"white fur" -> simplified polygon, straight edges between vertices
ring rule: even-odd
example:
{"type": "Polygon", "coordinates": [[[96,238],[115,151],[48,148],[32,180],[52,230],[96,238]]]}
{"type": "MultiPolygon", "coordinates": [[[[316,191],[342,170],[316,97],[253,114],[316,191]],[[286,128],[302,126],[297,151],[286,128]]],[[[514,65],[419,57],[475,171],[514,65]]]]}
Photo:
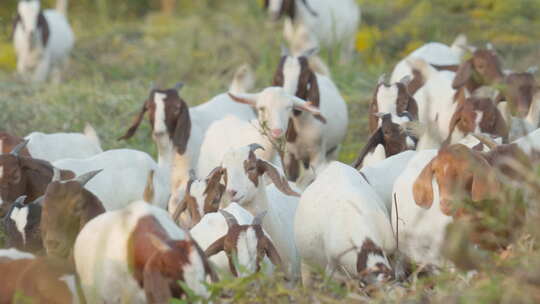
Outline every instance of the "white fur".
{"type": "Polygon", "coordinates": [[[526,153],[530,155],[534,152],[536,151],[540,151],[540,129],[536,129],[536,130],[514,141],[513,143],[515,143],[526,153]]]}
{"type": "Polygon", "coordinates": [[[91,157],[103,152],[102,148],[100,147],[99,140],[95,135],[95,131],[93,133],[86,133],[86,132],[92,132],[87,128],[85,134],[81,133],[55,133],[47,134],[39,132],[33,132],[26,136],[25,139],[29,140],[27,147],[31,157],[46,160],[50,162],[54,162],[62,159],[73,158],[81,159],[91,157]]]}
{"type": "Polygon", "coordinates": [[[425,60],[418,58],[410,58],[407,61],[410,66],[418,69],[426,80],[424,86],[419,89],[413,96],[417,102],[418,108],[419,122],[434,128],[434,132],[443,140],[447,138],[449,134],[449,128],[451,119],[457,107],[457,102],[454,102],[454,96],[456,91],[452,88],[452,84],[455,74],[454,72],[444,71],[438,71],[427,63],[425,60]]]}
{"type": "MultiPolygon", "coordinates": [[[[171,221],[166,211],[152,206],[143,201],[137,201],[123,209],[104,213],[87,223],[78,236],[74,248],[74,259],[83,292],[88,303],[146,303],[146,297],[143,291],[134,279],[128,264],[129,244],[129,239],[139,220],[145,216],[154,216],[166,232],[169,238],[175,240],[185,240],[186,234],[171,221]]],[[[185,268],[185,280],[187,285],[202,296],[206,296],[206,290],[201,285],[199,272],[205,273],[197,258],[190,256],[191,265],[185,268]]]]}
{"type": "MultiPolygon", "coordinates": [[[[298,201],[297,197],[285,195],[272,184],[268,186],[265,185],[266,178],[260,178],[257,187],[249,179],[245,173],[243,164],[248,158],[249,148],[247,147],[228,150],[223,159],[221,166],[227,170],[227,186],[226,191],[230,192],[232,189],[238,193],[231,199],[246,209],[254,216],[264,211],[268,211],[263,221],[263,228],[271,237],[278,252],[283,262],[284,267],[288,274],[296,278],[300,273],[300,262],[293,235],[294,227],[294,217],[298,201]]],[[[299,192],[292,184],[290,184],[292,189],[299,192]]],[[[277,168],[278,172],[281,170],[277,168]]]]}
{"type": "Polygon", "coordinates": [[[362,163],[362,167],[367,166],[375,165],[375,164],[380,162],[385,159],[386,159],[386,154],[384,146],[382,144],[378,144],[374,150],[373,152],[369,152],[365,157],[362,163]]]}
{"type": "Polygon", "coordinates": [[[27,223],[27,219],[29,211],[29,207],[27,206],[21,207],[23,208],[14,207],[11,213],[10,218],[10,219],[14,221],[17,229],[20,233],[22,235],[23,243],[26,243],[26,239],[25,228],[27,223]]]}
{"type": "Polygon", "coordinates": [[[466,47],[467,39],[463,34],[457,37],[451,47],[444,44],[436,42],[431,42],[424,45],[414,51],[396,65],[392,73],[391,78],[392,83],[397,82],[407,75],[413,76],[411,67],[407,64],[407,60],[413,58],[420,58],[426,61],[430,64],[441,65],[459,65],[465,52],[463,47],[466,47]]]}
{"type": "MultiPolygon", "coordinates": [[[[218,213],[209,213],[204,216],[199,223],[190,230],[191,234],[204,251],[218,239],[226,234],[228,227],[226,222],[222,214],[218,213]]],[[[238,254],[238,261],[239,265],[248,271],[244,273],[239,273],[240,276],[248,275],[256,271],[256,258],[257,254],[256,250],[258,242],[254,234],[253,229],[250,229],[248,235],[244,233],[239,237],[237,250],[238,254]]],[[[239,225],[250,225],[253,221],[253,215],[236,203],[231,203],[225,210],[233,215],[236,219],[239,225]]],[[[209,258],[211,262],[219,269],[230,274],[230,269],[227,257],[223,251],[209,258]]],[[[266,256],[263,260],[266,269],[270,274],[273,270],[273,266],[266,256]]]]}
{"type": "MultiPolygon", "coordinates": [[[[384,204],[373,189],[355,169],[342,163],[333,161],[329,164],[305,190],[300,199],[295,218],[294,235],[303,264],[313,265],[324,267],[329,274],[335,270],[345,269],[347,273],[355,275],[357,271],[356,265],[357,259],[357,251],[350,249],[361,248],[364,241],[368,238],[386,252],[393,252],[395,244],[389,220],[389,216],[384,204]]],[[[385,259],[384,263],[390,268],[389,263],[385,259]]]]}
{"type": "Polygon", "coordinates": [[[264,149],[256,151],[256,155],[260,158],[275,163],[279,161],[272,161],[276,155],[275,150],[267,136],[262,134],[257,120],[247,121],[231,115],[227,115],[222,119],[215,122],[209,127],[204,137],[200,150],[200,155],[197,170],[197,176],[202,177],[206,177],[213,169],[219,165],[224,155],[228,149],[243,147],[253,143],[261,145],[264,149]]]}
{"type": "Polygon", "coordinates": [[[360,171],[364,174],[375,191],[382,200],[389,214],[391,210],[392,198],[392,190],[395,181],[401,174],[410,160],[416,153],[415,151],[405,151],[392,156],[374,164],[363,166],[360,171]]]}
{"type": "Polygon", "coordinates": [[[68,288],[72,295],[72,304],[76,304],[80,303],[77,290],[76,279],[75,275],[65,275],[61,277],[60,276],[59,280],[64,282],[68,288]]]}
{"type": "Polygon", "coordinates": [[[37,26],[37,17],[40,9],[40,5],[38,0],[32,1],[20,1],[18,5],[18,12],[21,17],[22,23],[18,23],[15,28],[13,37],[15,49],[17,56],[17,69],[20,74],[26,77],[30,77],[33,81],[40,82],[44,81],[52,70],[61,68],[66,63],[74,43],[74,34],[64,14],[55,10],[44,10],[43,13],[49,28],[49,39],[47,45],[43,45],[41,39],[35,40],[33,49],[31,46],[30,37],[37,26]]]}
{"type": "Polygon", "coordinates": [[[237,69],[235,73],[232,81],[229,87],[229,92],[238,93],[244,93],[254,88],[255,82],[255,76],[253,70],[249,64],[244,64],[237,69]]]}
{"type": "Polygon", "coordinates": [[[36,257],[33,254],[25,252],[19,251],[17,249],[13,248],[8,248],[10,249],[0,249],[0,257],[6,258],[14,260],[21,259],[32,259],[36,257]]]}
{"type": "Polygon", "coordinates": [[[64,159],[53,163],[54,167],[73,171],[77,176],[95,170],[103,169],[103,171],[89,181],[85,188],[95,194],[102,202],[106,210],[114,210],[122,208],[134,201],[143,199],[143,195],[149,172],[154,169],[154,178],[153,182],[155,195],[152,203],[157,206],[165,208],[168,200],[170,187],[166,169],[159,167],[153,159],[147,154],[141,151],[126,149],[120,149],[116,150],[109,150],[92,157],[84,159],[64,159]]]}
{"type": "MultiPolygon", "coordinates": [[[[355,0],[336,0],[332,1],[324,0],[309,0],[307,4],[316,12],[317,16],[313,16],[301,1],[296,1],[296,16],[292,21],[293,29],[287,29],[283,32],[285,37],[291,44],[291,30],[299,30],[302,26],[311,32],[321,45],[331,47],[342,46],[344,56],[350,56],[354,47],[355,37],[360,20],[360,9],[355,0]]],[[[275,15],[281,6],[282,0],[270,0],[269,11],[270,15],[275,15]]]]}
{"type": "Polygon", "coordinates": [[[400,176],[396,179],[392,193],[395,193],[397,200],[396,204],[392,203],[391,224],[396,234],[396,225],[398,225],[399,235],[399,247],[401,251],[415,262],[425,264],[433,264],[439,266],[444,265],[444,260],[441,255],[440,249],[444,239],[446,226],[452,221],[452,218],[442,213],[440,208],[439,189],[438,184],[435,178],[432,182],[433,190],[433,205],[428,209],[420,208],[415,202],[412,191],[414,182],[424,168],[437,154],[438,150],[424,150],[416,153],[400,176]]]}
{"type": "Polygon", "coordinates": [[[165,134],[167,131],[165,120],[165,107],[164,100],[167,96],[164,94],[155,92],[154,97],[154,102],[156,106],[155,113],[155,119],[153,129],[154,134],[165,134]]]}

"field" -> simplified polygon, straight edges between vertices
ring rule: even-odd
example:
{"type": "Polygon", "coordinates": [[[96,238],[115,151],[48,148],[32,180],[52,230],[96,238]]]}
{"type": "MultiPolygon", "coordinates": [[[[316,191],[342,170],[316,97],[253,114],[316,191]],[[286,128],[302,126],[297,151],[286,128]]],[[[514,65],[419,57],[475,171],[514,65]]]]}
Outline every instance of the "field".
{"type": "MultiPolygon", "coordinates": [[[[141,124],[141,130],[128,143],[116,140],[125,130],[147,96],[152,86],[171,87],[178,81],[186,83],[180,94],[191,106],[203,103],[219,93],[226,91],[236,68],[247,62],[255,69],[257,90],[268,86],[278,62],[282,42],[281,24],[268,24],[257,0],[236,0],[218,1],[180,1],[177,12],[170,16],[151,9],[143,14],[126,11],[126,17],[104,12],[103,1],[95,1],[102,4],[85,12],[84,4],[76,5],[70,18],[78,40],[63,84],[29,85],[20,81],[14,74],[14,54],[8,38],[10,12],[1,11],[0,17],[6,29],[0,37],[0,129],[22,136],[37,130],[45,132],[82,131],[87,121],[97,129],[104,149],[124,147],[142,150],[157,156],[147,123],[141,124]]],[[[493,42],[504,61],[505,68],[521,70],[540,62],[540,0],[504,1],[450,1],[362,0],[363,20],[358,33],[358,55],[349,64],[340,64],[340,59],[323,49],[321,55],[329,64],[333,78],[348,104],[350,124],[347,137],[340,154],[340,161],[350,163],[367,138],[367,109],[374,85],[382,73],[390,74],[392,67],[403,55],[427,41],[435,40],[450,44],[458,33],[466,33],[475,45],[480,46],[489,41],[493,42]]],[[[370,294],[374,301],[385,302],[399,300],[417,303],[538,303],[540,299],[540,256],[536,239],[540,231],[533,215],[510,251],[491,253],[475,250],[455,239],[449,252],[460,252],[459,260],[480,270],[474,277],[461,270],[453,272],[444,270],[439,275],[420,279],[415,276],[407,282],[374,289],[361,288],[353,279],[342,285],[332,281],[307,288],[290,289],[280,277],[265,277],[259,274],[243,279],[227,280],[213,286],[217,302],[252,303],[339,303],[367,301],[370,294]]]]}

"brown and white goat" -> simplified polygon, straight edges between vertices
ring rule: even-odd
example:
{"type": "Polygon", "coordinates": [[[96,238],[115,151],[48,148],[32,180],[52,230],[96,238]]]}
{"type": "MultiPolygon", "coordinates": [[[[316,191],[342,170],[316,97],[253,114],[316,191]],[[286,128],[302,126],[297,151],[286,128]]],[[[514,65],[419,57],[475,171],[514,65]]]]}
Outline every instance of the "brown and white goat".
{"type": "Polygon", "coordinates": [[[364,166],[374,164],[389,157],[407,150],[414,150],[417,139],[407,134],[406,130],[399,124],[392,122],[392,115],[388,113],[379,116],[381,116],[382,123],[370,137],[352,166],[358,169],[364,166]]]}
{"type": "Polygon", "coordinates": [[[249,275],[260,270],[262,264],[264,264],[266,273],[270,273],[273,269],[272,263],[277,267],[281,267],[281,259],[271,240],[262,227],[262,221],[266,212],[261,213],[254,217],[245,209],[235,203],[231,203],[227,208],[223,209],[216,213],[210,213],[205,215],[201,221],[190,232],[199,245],[205,250],[205,253],[210,260],[217,268],[230,273],[235,276],[240,276],[249,275]]]}
{"type": "Polygon", "coordinates": [[[215,279],[203,252],[189,234],[178,227],[170,218],[167,212],[142,201],[137,201],[123,209],[104,213],[87,223],[77,238],[74,249],[74,255],[77,272],[80,278],[82,290],[88,303],[117,302],[142,303],[167,303],[171,297],[181,297],[185,292],[177,281],[182,281],[195,294],[204,298],[210,295],[204,283],[208,274],[215,279]]]}
{"type": "MultiPolygon", "coordinates": [[[[4,215],[6,211],[10,208],[12,203],[18,198],[23,195],[27,195],[27,201],[32,201],[44,194],[46,188],[53,176],[54,167],[49,162],[20,155],[27,142],[27,140],[18,145],[8,154],[4,154],[0,155],[0,216],[4,215]]],[[[69,179],[75,177],[71,171],[61,170],[60,173],[61,179],[69,179]]]]}
{"type": "Polygon", "coordinates": [[[490,98],[480,98],[470,97],[461,102],[454,113],[450,122],[448,138],[446,140],[446,144],[452,143],[456,143],[470,133],[485,133],[497,137],[501,137],[503,142],[507,142],[509,131],[508,127],[504,118],[490,98]]]}
{"type": "MultiPolygon", "coordinates": [[[[21,144],[24,140],[23,138],[16,136],[10,134],[6,132],[0,132],[0,154],[6,154],[11,152],[17,145],[21,144]]],[[[20,151],[20,155],[23,156],[30,157],[29,150],[25,147],[20,151]]]]}
{"type": "Polygon", "coordinates": [[[414,71],[414,78],[407,77],[396,83],[389,85],[384,82],[384,74],[380,77],[372,98],[369,109],[369,132],[374,133],[381,124],[381,118],[374,114],[378,113],[387,113],[391,114],[392,121],[400,124],[403,122],[418,120],[418,106],[415,99],[411,96],[422,86],[421,74],[417,71],[414,71]]]}

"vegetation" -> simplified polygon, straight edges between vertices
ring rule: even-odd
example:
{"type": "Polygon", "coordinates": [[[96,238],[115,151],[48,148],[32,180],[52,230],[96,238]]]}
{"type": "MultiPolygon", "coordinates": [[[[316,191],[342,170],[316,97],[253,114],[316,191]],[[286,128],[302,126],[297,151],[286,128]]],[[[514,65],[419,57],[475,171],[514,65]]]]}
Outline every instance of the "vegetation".
{"type": "MultiPolygon", "coordinates": [[[[280,24],[268,24],[257,0],[217,0],[177,1],[173,9],[169,5],[175,1],[128,0],[124,1],[80,0],[70,2],[70,18],[78,39],[64,84],[31,86],[22,82],[14,75],[15,57],[9,40],[11,19],[17,1],[11,1],[0,8],[0,21],[4,29],[0,34],[0,128],[22,136],[34,130],[47,132],[81,131],[87,121],[97,129],[105,149],[128,147],[142,150],[156,155],[147,124],[128,142],[116,141],[140,107],[153,83],[163,87],[173,86],[178,81],[186,82],[181,94],[190,105],[196,105],[227,89],[235,69],[245,62],[250,63],[256,71],[258,89],[268,85],[279,59],[279,48],[282,41],[280,24]]],[[[358,33],[357,48],[360,54],[349,64],[343,65],[323,51],[324,56],[330,64],[333,77],[349,106],[350,125],[348,135],[340,154],[340,161],[351,162],[367,137],[367,107],[376,80],[383,72],[388,73],[400,57],[427,41],[451,42],[458,33],[466,33],[477,46],[490,40],[500,52],[506,68],[521,70],[537,63],[540,56],[540,1],[536,0],[444,0],[361,0],[363,20],[358,33]]],[[[469,225],[458,225],[449,241],[448,256],[459,265],[467,265],[480,270],[474,277],[462,270],[450,271],[444,270],[439,275],[413,279],[403,284],[371,289],[361,288],[354,279],[340,285],[331,281],[325,284],[319,272],[317,283],[309,288],[289,288],[289,284],[279,277],[268,277],[258,274],[242,279],[229,279],[212,286],[217,302],[251,303],[298,302],[347,303],[368,301],[368,296],[381,303],[399,300],[426,303],[536,303],[540,301],[540,254],[536,240],[538,236],[538,214],[528,217],[524,230],[516,230],[516,240],[508,251],[491,253],[471,248],[463,237],[468,234],[469,225]]],[[[44,6],[54,6],[54,0],[48,0],[44,6]]],[[[538,206],[538,201],[527,202],[529,206],[538,206]]]]}

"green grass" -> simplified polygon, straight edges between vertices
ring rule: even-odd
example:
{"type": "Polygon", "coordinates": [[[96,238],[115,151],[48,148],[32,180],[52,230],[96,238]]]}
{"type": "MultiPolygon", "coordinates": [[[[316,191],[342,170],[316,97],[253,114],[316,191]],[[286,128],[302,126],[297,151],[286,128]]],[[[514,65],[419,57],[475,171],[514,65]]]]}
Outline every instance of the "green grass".
{"type": "MultiPolygon", "coordinates": [[[[153,83],[168,88],[180,80],[186,84],[180,93],[190,105],[197,105],[226,90],[237,67],[244,63],[250,63],[255,69],[257,90],[268,86],[278,62],[282,40],[280,26],[266,23],[256,1],[227,0],[231,5],[213,3],[213,9],[206,8],[203,1],[191,4],[182,3],[180,12],[171,18],[152,13],[141,19],[130,18],[109,20],[80,15],[71,18],[78,40],[64,84],[32,86],[19,81],[7,67],[14,66],[7,55],[0,58],[0,105],[0,129],[22,136],[36,130],[47,132],[81,131],[87,121],[97,129],[105,149],[125,147],[143,150],[156,156],[155,147],[149,135],[150,129],[146,122],[141,125],[141,129],[129,142],[119,142],[115,139],[122,135],[145,99],[153,83]]],[[[482,270],[475,279],[468,280],[462,271],[450,272],[444,271],[438,276],[410,281],[398,286],[372,290],[361,288],[352,280],[343,284],[323,284],[320,272],[316,284],[310,288],[289,288],[280,276],[268,277],[259,274],[243,279],[229,279],[212,286],[217,302],[238,303],[282,303],[286,302],[309,303],[357,303],[367,301],[369,294],[379,303],[408,300],[412,303],[534,303],[540,301],[540,258],[535,240],[538,236],[537,217],[532,217],[531,223],[513,246],[514,250],[509,258],[491,254],[485,263],[470,262],[481,266],[482,270]]],[[[390,73],[400,54],[396,53],[377,61],[370,61],[362,53],[349,64],[341,65],[323,51],[323,58],[330,59],[332,76],[348,104],[350,123],[347,137],[340,154],[340,161],[351,162],[367,138],[367,108],[375,82],[382,72],[390,73]]],[[[518,54],[508,47],[504,52],[505,66],[523,68],[538,59],[538,48],[531,47],[525,56],[522,48],[518,54]]],[[[393,16],[381,16],[385,11],[378,5],[375,10],[363,9],[371,26],[379,22],[393,22],[393,16]]],[[[446,42],[452,41],[455,33],[437,33],[446,42]]],[[[10,43],[4,38],[0,50],[10,43]]],[[[537,41],[531,41],[531,45],[539,46],[537,41]]],[[[465,258],[473,259],[474,255],[465,258]]]]}

